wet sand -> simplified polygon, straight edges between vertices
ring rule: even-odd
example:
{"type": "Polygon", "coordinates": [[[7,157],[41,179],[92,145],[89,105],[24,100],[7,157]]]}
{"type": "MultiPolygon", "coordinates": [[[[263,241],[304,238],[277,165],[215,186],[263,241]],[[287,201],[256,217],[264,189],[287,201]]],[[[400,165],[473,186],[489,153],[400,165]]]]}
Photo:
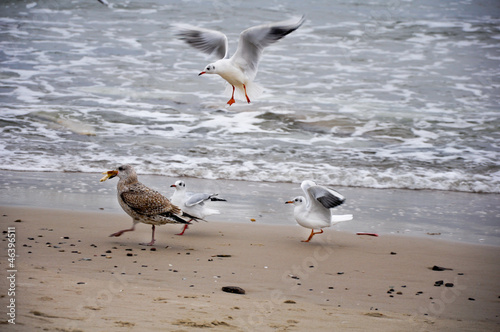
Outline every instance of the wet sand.
{"type": "MultiPolygon", "coordinates": [[[[259,222],[204,222],[192,224],[183,236],[176,236],[182,225],[166,225],[157,228],[155,247],[145,247],[138,244],[150,240],[151,228],[140,224],[135,231],[116,238],[107,237],[111,233],[130,226],[132,221],[125,213],[100,211],[93,212],[44,209],[21,206],[2,206],[0,215],[3,232],[14,226],[16,240],[15,281],[16,325],[5,325],[9,317],[4,313],[1,322],[9,331],[57,330],[62,331],[187,331],[207,329],[211,331],[300,331],[307,330],[328,331],[341,329],[383,331],[457,331],[500,330],[499,247],[395,235],[359,236],[354,233],[327,229],[308,243],[302,243],[309,231],[298,226],[266,225],[259,222]],[[221,290],[225,286],[238,286],[245,290],[245,294],[226,293],[221,290]],[[445,267],[451,270],[433,271],[433,266],[445,267]]],[[[0,266],[4,276],[9,268],[7,257],[8,233],[3,235],[0,266]]],[[[11,298],[7,293],[9,286],[8,279],[2,276],[0,306],[4,311],[11,298]]]]}

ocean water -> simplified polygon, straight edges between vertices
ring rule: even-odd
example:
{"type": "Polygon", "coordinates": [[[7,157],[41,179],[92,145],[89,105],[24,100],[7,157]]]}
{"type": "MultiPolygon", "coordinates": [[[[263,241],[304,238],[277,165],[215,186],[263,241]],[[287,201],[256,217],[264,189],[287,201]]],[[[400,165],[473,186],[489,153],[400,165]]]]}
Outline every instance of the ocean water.
{"type": "Polygon", "coordinates": [[[241,1],[147,1],[109,0],[109,7],[92,0],[5,1],[0,2],[0,169],[6,171],[35,171],[98,172],[129,162],[142,174],[233,180],[298,183],[307,178],[329,186],[413,189],[432,189],[478,193],[500,193],[500,2],[495,0],[459,1],[330,1],[241,1]],[[229,35],[231,54],[236,50],[239,32],[253,25],[285,19],[306,14],[306,21],[302,27],[279,42],[265,49],[255,81],[264,87],[264,94],[250,104],[240,101],[229,108],[223,80],[219,76],[197,75],[211,59],[174,38],[171,24],[186,23],[219,30],[229,35]]]}

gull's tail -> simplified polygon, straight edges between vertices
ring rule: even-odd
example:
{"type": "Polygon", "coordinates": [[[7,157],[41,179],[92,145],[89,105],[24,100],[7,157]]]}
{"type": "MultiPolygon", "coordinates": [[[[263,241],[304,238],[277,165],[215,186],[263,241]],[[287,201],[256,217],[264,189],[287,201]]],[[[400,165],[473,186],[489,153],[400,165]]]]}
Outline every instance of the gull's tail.
{"type": "Polygon", "coordinates": [[[349,221],[353,219],[353,215],[351,214],[347,214],[349,215],[332,215],[331,217],[331,221],[332,225],[336,224],[340,222],[347,221],[349,221]]]}

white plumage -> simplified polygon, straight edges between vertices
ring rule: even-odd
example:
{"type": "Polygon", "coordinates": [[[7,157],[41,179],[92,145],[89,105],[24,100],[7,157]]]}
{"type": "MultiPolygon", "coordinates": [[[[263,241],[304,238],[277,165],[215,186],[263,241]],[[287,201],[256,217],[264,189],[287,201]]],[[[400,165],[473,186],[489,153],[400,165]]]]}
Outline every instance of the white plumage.
{"type": "Polygon", "coordinates": [[[285,203],[295,204],[294,212],[294,216],[298,224],[304,227],[312,230],[308,239],[302,242],[309,242],[315,234],[323,233],[322,228],[329,227],[339,222],[351,220],[353,219],[353,215],[332,215],[330,210],[335,207],[344,203],[345,197],[336,191],[329,188],[317,185],[313,181],[307,180],[302,182],[301,187],[306,197],[300,196],[296,197],[291,201],[285,203]],[[320,232],[314,232],[314,229],[320,229],[320,232]]]}
{"type": "Polygon", "coordinates": [[[207,54],[215,54],[219,60],[206,66],[205,69],[198,75],[207,74],[218,74],[232,86],[232,98],[227,102],[230,106],[235,102],[234,97],[235,89],[243,95],[248,103],[250,103],[250,99],[258,96],[262,90],[258,85],[253,82],[258,70],[258,65],[264,48],[277,41],[299,28],[304,23],[304,15],[299,20],[297,18],[279,22],[260,25],[249,28],[241,32],[237,49],[233,56],[229,58],[228,53],[228,39],[223,33],[213,30],[205,29],[185,24],[176,24],[177,36],[191,46],[207,54]]]}
{"type": "MultiPolygon", "coordinates": [[[[224,199],[216,197],[219,194],[194,193],[186,191],[186,183],[180,180],[171,185],[175,190],[171,198],[171,202],[177,206],[179,206],[184,213],[196,220],[203,220],[207,216],[216,214],[220,214],[220,211],[215,209],[210,208],[205,205],[205,201],[227,201],[224,199]]],[[[185,225],[181,233],[176,235],[183,235],[188,225],[185,225]]]]}

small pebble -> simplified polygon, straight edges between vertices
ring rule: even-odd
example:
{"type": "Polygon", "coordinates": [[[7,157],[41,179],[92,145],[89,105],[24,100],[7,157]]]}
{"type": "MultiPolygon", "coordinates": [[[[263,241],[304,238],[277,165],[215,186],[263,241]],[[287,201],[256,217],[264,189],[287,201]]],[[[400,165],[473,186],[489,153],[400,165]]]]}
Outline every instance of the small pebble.
{"type": "Polygon", "coordinates": [[[237,294],[244,294],[246,293],[245,290],[239,287],[235,286],[224,286],[223,288],[222,286],[222,291],[237,294]]]}

